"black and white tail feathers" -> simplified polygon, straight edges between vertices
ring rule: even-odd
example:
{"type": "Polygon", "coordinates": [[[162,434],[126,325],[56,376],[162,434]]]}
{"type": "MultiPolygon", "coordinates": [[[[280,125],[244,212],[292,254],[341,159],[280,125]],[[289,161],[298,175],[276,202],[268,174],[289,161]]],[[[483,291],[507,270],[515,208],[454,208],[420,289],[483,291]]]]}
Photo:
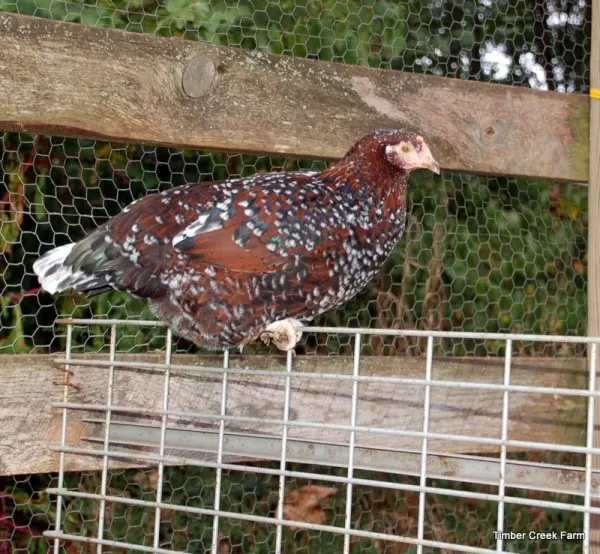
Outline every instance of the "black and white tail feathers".
{"type": "Polygon", "coordinates": [[[79,292],[85,292],[96,294],[111,289],[110,262],[106,257],[104,239],[105,232],[96,230],[78,243],[72,243],[55,248],[38,259],[33,265],[33,269],[36,274],[43,289],[52,294],[71,288],[79,292]]]}

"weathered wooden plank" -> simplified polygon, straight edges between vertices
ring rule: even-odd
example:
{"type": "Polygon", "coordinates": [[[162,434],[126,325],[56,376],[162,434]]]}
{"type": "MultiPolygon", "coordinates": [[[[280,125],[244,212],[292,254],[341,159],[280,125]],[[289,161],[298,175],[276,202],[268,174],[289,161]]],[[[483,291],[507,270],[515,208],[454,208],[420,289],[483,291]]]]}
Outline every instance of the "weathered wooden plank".
{"type": "MultiPolygon", "coordinates": [[[[52,356],[21,356],[0,357],[0,474],[47,472],[58,470],[58,455],[48,447],[60,441],[61,410],[49,407],[51,403],[62,401],[64,373],[57,370],[52,356]]],[[[352,374],[352,359],[341,357],[298,357],[293,372],[304,372],[312,378],[291,380],[291,420],[333,424],[349,424],[352,381],[329,381],[315,377],[319,372],[352,374]]],[[[585,439],[585,399],[535,394],[511,393],[509,438],[581,445],[585,439]]],[[[432,387],[430,429],[436,432],[491,437],[500,437],[502,406],[502,392],[432,387]]],[[[417,431],[422,429],[423,407],[423,386],[371,382],[360,382],[357,425],[417,431]]],[[[281,419],[285,382],[281,376],[229,375],[228,415],[281,419]]],[[[170,410],[218,414],[220,410],[221,379],[219,374],[173,370],[170,387],[170,410]]],[[[551,387],[585,387],[585,359],[565,359],[515,359],[511,383],[551,387]]],[[[160,411],[163,395],[163,378],[161,370],[116,368],[113,404],[160,411]]],[[[504,362],[500,359],[439,359],[434,359],[434,379],[502,383],[504,362]]],[[[107,367],[74,366],[68,402],[91,404],[106,403],[107,367]]],[[[364,357],[361,367],[361,375],[424,377],[424,360],[419,358],[364,357]]],[[[103,416],[102,412],[69,410],[68,445],[76,447],[92,447],[86,439],[99,436],[99,425],[85,421],[103,416]]],[[[422,443],[418,438],[357,432],[356,444],[361,447],[419,451],[422,443]]],[[[290,439],[347,444],[349,435],[346,431],[299,427],[290,427],[290,439]]],[[[284,370],[286,364],[282,358],[232,356],[232,367],[284,370]]],[[[227,422],[227,432],[233,433],[281,436],[281,426],[262,423],[227,422]]],[[[496,452],[495,447],[450,442],[430,441],[430,452],[496,452]]],[[[169,417],[169,424],[178,429],[215,429],[215,422],[193,418],[169,417]]],[[[67,470],[98,469],[102,459],[68,455],[66,461],[67,470]]],[[[217,357],[175,356],[174,363],[218,367],[222,361],[217,357]]],[[[122,355],[119,360],[160,363],[164,357],[158,354],[122,355]]],[[[115,414],[113,420],[156,424],[156,417],[115,414]]],[[[203,459],[203,453],[186,452],[185,456],[203,459]]],[[[137,462],[125,462],[121,465],[141,465],[137,462]]],[[[107,360],[107,356],[87,358],[107,360]]]]}
{"type": "Polygon", "coordinates": [[[378,127],[407,127],[423,133],[444,169],[498,175],[518,175],[572,181],[588,180],[589,102],[586,96],[541,92],[528,89],[276,56],[172,38],[162,38],[4,13],[0,15],[0,102],[0,128],[4,129],[142,143],[154,143],[184,147],[291,155],[302,157],[331,159],[340,157],[352,143],[367,132],[378,127]]]}
{"type": "MultiPolygon", "coordinates": [[[[588,271],[588,320],[587,331],[590,336],[594,336],[600,332],[600,181],[600,99],[594,99],[591,104],[590,113],[589,185],[588,194],[589,216],[588,239],[588,254],[589,258],[588,271]]],[[[600,89],[600,0],[592,0],[592,32],[590,74],[590,87],[594,90],[600,89]]],[[[592,515],[590,529],[590,554],[600,554],[600,515],[592,515]]],[[[597,398],[595,403],[593,443],[596,447],[600,446],[600,402],[597,398]]],[[[600,469],[600,455],[592,456],[593,468],[600,469]]],[[[600,499],[593,499],[593,506],[600,506],[600,499]]],[[[596,389],[600,391],[600,382],[596,381],[596,389]]],[[[591,363],[592,358],[587,356],[591,363]]]]}

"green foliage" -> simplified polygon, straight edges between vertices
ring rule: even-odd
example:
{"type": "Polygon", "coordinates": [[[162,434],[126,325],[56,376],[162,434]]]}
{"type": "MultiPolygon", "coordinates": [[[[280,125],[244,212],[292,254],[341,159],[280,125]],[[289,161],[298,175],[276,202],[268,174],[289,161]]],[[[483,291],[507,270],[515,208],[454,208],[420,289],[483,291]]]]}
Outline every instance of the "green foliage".
{"type": "MultiPolygon", "coordinates": [[[[493,80],[491,73],[481,70],[481,51],[487,42],[495,46],[502,45],[509,56],[513,57],[516,65],[520,54],[526,52],[540,53],[537,59],[551,73],[552,59],[570,68],[570,76],[577,91],[586,87],[589,64],[589,53],[585,48],[589,35],[589,27],[586,23],[578,26],[549,26],[546,21],[551,11],[551,2],[533,2],[526,0],[487,2],[476,0],[463,0],[459,2],[442,1],[438,2],[407,2],[410,7],[407,20],[406,49],[402,57],[393,61],[392,66],[400,70],[410,67],[412,71],[421,72],[430,69],[436,74],[451,77],[489,81],[493,80]],[[470,63],[466,64],[460,59],[468,59],[470,63]]],[[[527,74],[521,69],[509,71],[508,82],[523,85],[527,83],[527,74]]]]}
{"type": "Polygon", "coordinates": [[[161,36],[177,36],[219,44],[239,46],[246,49],[260,49],[278,54],[284,54],[338,62],[384,67],[395,57],[402,55],[406,30],[406,7],[396,2],[377,0],[371,2],[327,0],[287,0],[276,2],[266,0],[212,1],[173,0],[142,2],[123,0],[108,2],[99,1],[93,5],[63,0],[0,0],[0,11],[12,11],[35,16],[154,34],[161,36]]]}
{"type": "MultiPolygon", "coordinates": [[[[0,478],[0,547],[4,529],[12,533],[11,544],[14,552],[49,552],[52,542],[41,535],[56,522],[56,503],[54,498],[39,490],[56,485],[56,477],[39,475],[26,479],[0,478]]],[[[459,498],[450,494],[426,494],[424,538],[464,546],[495,548],[495,539],[497,506],[495,502],[459,498]]],[[[352,529],[412,537],[417,533],[419,494],[414,492],[372,487],[354,486],[352,529]]],[[[263,517],[274,517],[277,505],[279,480],[277,476],[224,470],[222,474],[220,509],[236,514],[250,514],[263,517]]],[[[188,467],[165,467],[163,498],[164,503],[195,509],[214,509],[215,472],[212,468],[188,467]]],[[[210,516],[176,510],[162,509],[159,544],[163,548],[179,551],[204,553],[210,550],[213,520],[210,516]]],[[[154,508],[108,501],[104,515],[104,538],[147,546],[153,544],[155,513],[154,508]]],[[[505,507],[505,529],[519,533],[581,530],[583,522],[582,514],[571,511],[532,508],[508,502],[505,507]]],[[[218,552],[268,554],[275,550],[275,525],[221,517],[219,523],[222,548],[218,552]]],[[[156,499],[157,470],[109,471],[106,487],[110,495],[152,502],[156,499]]],[[[99,501],[66,496],[63,500],[61,528],[68,534],[96,537],[98,533],[99,501]]],[[[343,548],[343,535],[285,528],[283,534],[283,551],[292,554],[338,554],[343,548]]],[[[504,541],[505,551],[533,554],[542,551],[571,554],[582,551],[580,541],[538,540],[527,539],[504,541]]],[[[321,502],[323,523],[343,528],[345,517],[345,489],[341,486],[331,500],[321,502]]],[[[353,552],[378,554],[385,551],[415,553],[417,548],[358,537],[353,539],[353,552]]],[[[64,485],[67,489],[98,494],[101,486],[100,473],[66,473],[64,485]]],[[[428,485],[450,492],[489,492],[479,485],[433,479],[428,485]]],[[[293,491],[311,484],[302,479],[286,478],[286,497],[289,501],[293,491]]],[[[325,480],[318,485],[328,487],[327,476],[343,477],[346,469],[318,467],[325,480]]],[[[388,482],[414,486],[418,484],[418,478],[388,474],[388,482]]],[[[554,494],[544,499],[581,505],[581,497],[554,494]]],[[[359,469],[354,476],[359,479],[380,479],[381,475],[359,469]]],[[[538,492],[512,491],[511,496],[537,500],[538,492]]],[[[64,541],[63,548],[69,554],[81,551],[79,544],[64,541]]],[[[290,471],[315,471],[316,467],[290,464],[290,471]]],[[[300,509],[289,513],[287,517],[302,517],[293,514],[307,514],[300,509]]],[[[260,464],[274,470],[277,464],[260,464]]]]}
{"type": "MultiPolygon", "coordinates": [[[[458,174],[435,179],[424,173],[413,177],[410,192],[410,213],[406,232],[378,278],[356,299],[346,305],[341,318],[339,312],[323,315],[318,324],[434,329],[482,332],[514,332],[544,334],[585,334],[586,312],[586,283],[587,191],[585,187],[500,178],[487,178],[458,174]]],[[[503,341],[490,342],[441,339],[438,353],[449,355],[485,355],[502,353],[503,341]]],[[[420,353],[423,345],[416,341],[389,338],[371,340],[371,352],[386,354],[399,352],[420,353]]],[[[516,344],[521,354],[552,353],[571,355],[581,352],[562,345],[552,352],[543,344],[516,344]]],[[[350,351],[351,344],[331,340],[326,346],[313,337],[309,346],[335,352],[339,349],[350,351]]]]}
{"type": "MultiPolygon", "coordinates": [[[[548,183],[457,175],[434,179],[425,174],[413,177],[407,232],[379,278],[344,308],[321,317],[320,324],[480,331],[513,331],[560,334],[584,334],[586,314],[586,244],[587,222],[586,188],[548,183]]],[[[59,0],[0,0],[0,10],[164,36],[171,36],[330,61],[441,74],[463,78],[491,79],[490,73],[482,70],[480,52],[485,42],[504,44],[515,65],[519,52],[536,50],[541,65],[551,52],[570,68],[569,77],[578,88],[585,86],[589,58],[584,46],[590,26],[546,27],[547,7],[519,0],[508,2],[418,2],[311,0],[274,2],[265,0],[96,0],[91,2],[59,0]]],[[[118,318],[151,318],[144,302],[116,292],[88,299],[67,294],[54,299],[44,293],[37,297],[31,265],[40,252],[77,239],[140,196],[190,181],[213,180],[277,168],[319,169],[323,163],[117,145],[104,142],[5,134],[0,142],[0,352],[20,352],[39,348],[62,349],[64,338],[51,326],[58,314],[82,316],[99,315],[118,318]]],[[[161,330],[119,329],[119,348],[132,351],[165,346],[161,330]]],[[[366,351],[382,354],[405,353],[418,354],[423,348],[419,341],[372,338],[366,351]]],[[[500,344],[443,340],[439,351],[448,354],[498,354],[500,344]]],[[[301,352],[344,353],[352,347],[345,337],[308,337],[301,352]]],[[[107,341],[105,328],[76,329],[75,347],[99,351],[107,341]]],[[[569,347],[537,351],[532,344],[515,344],[521,353],[574,354],[569,347]]],[[[514,70],[507,80],[524,84],[527,76],[514,70]]],[[[550,75],[553,61],[547,58],[543,69],[550,75]]]]}
{"type": "MultiPolygon", "coordinates": [[[[587,188],[521,180],[455,175],[434,179],[424,172],[412,178],[407,232],[379,277],[361,295],[341,309],[321,317],[319,324],[352,325],[478,331],[507,331],[556,334],[585,333],[586,287],[587,188]]],[[[177,184],[281,168],[316,168],[324,165],[308,162],[292,163],[277,159],[116,145],[99,142],[37,137],[35,142],[23,135],[6,134],[1,142],[5,162],[0,170],[10,201],[0,215],[5,264],[0,266],[5,291],[0,304],[3,331],[0,335],[0,349],[16,352],[50,344],[61,348],[60,342],[52,342],[52,323],[57,314],[72,314],[80,317],[101,314],[120,319],[153,317],[143,301],[122,293],[107,293],[88,299],[67,294],[58,296],[55,307],[50,296],[28,294],[37,284],[29,269],[38,252],[79,238],[135,199],[177,184]]],[[[125,352],[164,346],[161,330],[119,329],[119,348],[125,352]]],[[[499,353],[501,344],[441,341],[446,354],[499,353]]],[[[91,350],[100,350],[106,342],[106,328],[75,329],[75,345],[91,350]]],[[[419,352],[419,346],[408,341],[373,340],[369,346],[374,353],[419,352]]],[[[340,352],[350,346],[335,339],[324,345],[309,337],[304,351],[340,352]]],[[[533,345],[523,345],[523,352],[534,353],[533,345]]],[[[565,355],[574,353],[567,348],[560,351],[565,355]]]]}

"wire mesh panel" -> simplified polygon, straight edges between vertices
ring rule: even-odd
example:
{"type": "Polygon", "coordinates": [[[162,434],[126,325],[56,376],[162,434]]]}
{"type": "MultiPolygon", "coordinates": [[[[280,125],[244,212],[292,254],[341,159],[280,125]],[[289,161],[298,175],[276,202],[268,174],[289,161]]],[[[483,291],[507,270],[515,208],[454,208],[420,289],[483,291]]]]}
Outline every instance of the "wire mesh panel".
{"type": "MultiPolygon", "coordinates": [[[[105,390],[90,402],[75,402],[66,384],[65,401],[54,405],[63,412],[63,432],[60,446],[61,468],[56,485],[47,492],[57,498],[56,529],[45,534],[72,547],[81,543],[131,551],[160,552],[425,552],[437,551],[496,552],[588,551],[591,514],[600,512],[590,501],[600,495],[600,474],[592,469],[592,443],[597,347],[593,339],[515,335],[444,333],[444,340],[503,341],[503,357],[478,380],[465,365],[451,380],[444,376],[443,359],[435,354],[440,332],[307,328],[311,334],[349,334],[355,353],[334,370],[324,363],[317,372],[305,371],[291,351],[273,370],[250,366],[226,352],[220,368],[173,361],[170,335],[160,363],[140,362],[117,352],[117,321],[100,321],[110,332],[110,353],[92,358],[69,350],[58,362],[87,381],[86,372],[101,370],[105,390]],[[525,384],[511,345],[512,341],[589,344],[592,372],[571,387],[548,386],[540,382],[525,384]],[[361,355],[361,346],[367,336],[403,334],[425,339],[426,345],[418,376],[374,374],[368,357],[361,355]],[[539,414],[522,414],[526,396],[549,403],[558,398],[583,403],[586,415],[579,440],[546,441],[539,414]],[[85,456],[102,460],[102,472],[92,481],[74,480],[64,472],[65,462],[85,456]],[[321,414],[305,408],[313,386],[326,388],[330,382],[339,390],[335,400],[322,404],[321,414]],[[471,411],[483,394],[488,413],[461,414],[462,427],[448,433],[443,421],[456,406],[471,411]],[[201,400],[203,387],[210,389],[214,411],[204,403],[182,411],[180,403],[185,391],[201,400]],[[119,464],[143,467],[126,491],[115,486],[124,474],[111,468],[119,464]],[[84,445],[68,434],[67,428],[83,421],[91,430],[84,445]],[[405,403],[418,417],[390,422],[391,413],[405,409],[405,403]],[[132,390],[131,374],[144,372],[145,389],[132,390]],[[250,379],[263,403],[249,396],[250,379]],[[373,411],[374,403],[391,404],[373,411]],[[279,413],[265,416],[274,405],[279,413]],[[447,398],[464,398],[453,405],[447,398]],[[535,454],[526,462],[524,453],[535,454]]],[[[69,346],[75,327],[89,325],[93,320],[67,321],[67,338],[69,346]]],[[[558,425],[560,408],[555,404],[558,425]]]]}

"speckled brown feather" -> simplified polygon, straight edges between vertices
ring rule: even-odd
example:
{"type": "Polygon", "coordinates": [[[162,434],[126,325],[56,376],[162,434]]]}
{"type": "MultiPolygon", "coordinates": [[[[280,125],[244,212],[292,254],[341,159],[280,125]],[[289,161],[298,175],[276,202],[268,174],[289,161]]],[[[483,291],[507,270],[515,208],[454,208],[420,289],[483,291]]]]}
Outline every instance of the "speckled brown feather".
{"type": "Polygon", "coordinates": [[[269,323],[290,317],[306,322],[351,298],[365,286],[385,261],[404,230],[408,171],[392,164],[383,153],[386,145],[415,139],[402,131],[380,131],[370,134],[352,148],[344,159],[320,173],[291,172],[262,174],[215,183],[189,184],[138,200],[73,247],[65,261],[65,267],[78,278],[66,279],[60,284],[85,290],[111,287],[149,298],[152,309],[179,334],[198,343],[213,347],[226,347],[243,344],[257,336],[269,323]]]}

